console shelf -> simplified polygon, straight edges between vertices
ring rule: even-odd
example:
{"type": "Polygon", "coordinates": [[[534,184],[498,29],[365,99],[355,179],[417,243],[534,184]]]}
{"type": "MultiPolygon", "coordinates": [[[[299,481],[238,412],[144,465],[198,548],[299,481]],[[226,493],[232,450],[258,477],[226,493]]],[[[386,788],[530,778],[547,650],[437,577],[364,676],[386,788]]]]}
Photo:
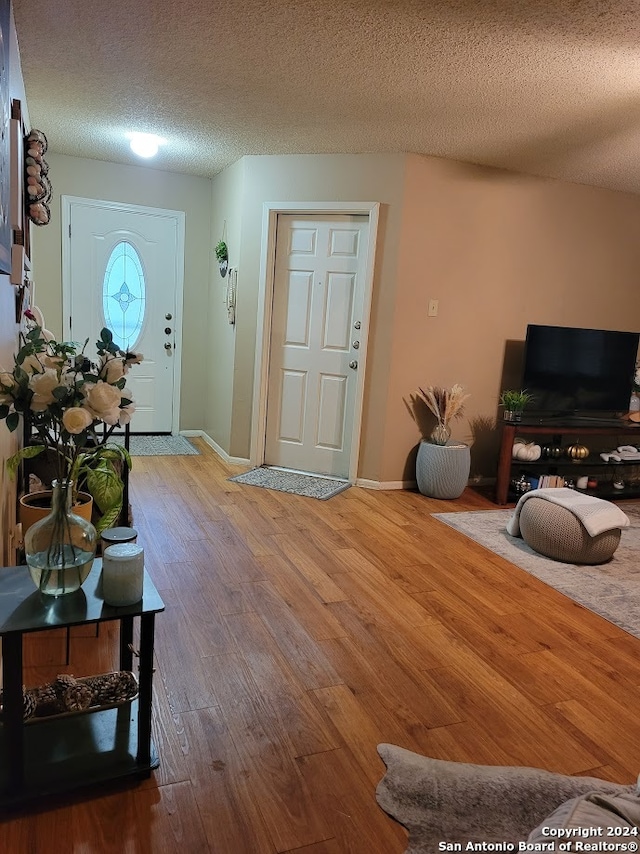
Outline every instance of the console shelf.
{"type": "Polygon", "coordinates": [[[104,604],[101,586],[101,560],[96,560],[81,590],[50,602],[44,600],[34,586],[25,565],[0,569],[0,636],[2,642],[3,704],[0,714],[0,809],[16,807],[32,801],[41,802],[44,795],[54,795],[112,780],[147,777],[160,762],[151,738],[154,615],[164,609],[164,604],[145,570],[143,598],[138,604],[118,608],[104,604]],[[23,699],[22,695],[23,635],[49,629],[117,621],[120,629],[120,669],[131,671],[133,663],[134,618],[140,623],[138,695],[118,705],[92,708],[82,712],[44,717],[33,723],[23,721],[23,699]]]}
{"type": "Polygon", "coordinates": [[[544,437],[556,438],[564,447],[578,440],[586,441],[588,437],[608,437],[602,444],[610,449],[625,444],[634,445],[640,442],[640,425],[631,425],[623,421],[604,424],[577,421],[565,422],[558,421],[546,422],[524,420],[518,423],[503,423],[496,484],[496,504],[503,505],[516,500],[517,496],[510,495],[509,487],[514,471],[535,474],[547,473],[578,477],[591,472],[597,473],[599,477],[606,475],[606,479],[593,489],[579,491],[609,500],[619,500],[640,496],[640,485],[632,488],[617,489],[613,487],[612,480],[616,473],[634,466],[640,466],[640,460],[617,462],[604,462],[597,452],[582,460],[573,460],[565,457],[550,459],[541,459],[532,462],[511,459],[515,436],[526,438],[544,445],[544,437]]]}

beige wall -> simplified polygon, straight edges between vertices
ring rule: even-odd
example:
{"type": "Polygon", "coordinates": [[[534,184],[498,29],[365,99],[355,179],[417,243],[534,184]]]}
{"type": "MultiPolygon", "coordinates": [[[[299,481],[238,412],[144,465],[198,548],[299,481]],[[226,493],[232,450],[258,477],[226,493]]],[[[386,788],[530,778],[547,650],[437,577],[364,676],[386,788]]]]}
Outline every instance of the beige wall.
{"type": "MultiPolygon", "coordinates": [[[[10,547],[10,534],[14,531],[16,515],[16,483],[7,476],[4,461],[16,451],[21,433],[20,428],[11,435],[7,429],[4,420],[0,424],[0,460],[2,464],[0,468],[0,567],[15,563],[15,554],[10,547]]],[[[13,368],[13,359],[18,343],[18,326],[15,321],[15,287],[10,284],[8,275],[0,274],[0,368],[9,369],[13,368]]],[[[26,128],[30,127],[20,61],[19,51],[12,14],[11,18],[10,63],[9,85],[11,98],[20,100],[22,113],[26,128]]]]}
{"type": "MultiPolygon", "coordinates": [[[[209,293],[209,319],[210,341],[204,430],[223,449],[228,452],[231,446],[231,424],[233,400],[236,334],[236,326],[229,324],[226,306],[226,291],[229,279],[221,277],[215,253],[211,253],[211,285],[209,293]]],[[[229,252],[229,266],[238,268],[239,261],[245,170],[245,160],[241,159],[219,175],[217,180],[212,183],[212,230],[210,244],[213,248],[222,239],[226,242],[229,252]]]]}
{"type": "Polygon", "coordinates": [[[361,464],[362,477],[375,477],[379,458],[382,435],[381,424],[375,414],[385,407],[388,365],[391,342],[388,318],[393,311],[395,295],[396,258],[402,206],[404,154],[373,155],[248,156],[244,158],[245,172],[242,212],[242,240],[239,263],[238,302],[238,321],[236,333],[233,406],[230,453],[239,457],[248,457],[250,448],[258,285],[264,202],[330,202],[379,201],[382,206],[372,312],[368,377],[365,391],[364,436],[361,464]]]}
{"type": "Polygon", "coordinates": [[[471,393],[465,420],[455,424],[454,437],[474,441],[472,473],[492,476],[495,470],[497,402],[500,388],[518,382],[518,359],[504,359],[514,341],[516,354],[529,322],[634,329],[640,324],[640,290],[635,285],[640,262],[640,197],[414,155],[247,156],[210,182],[146,169],[50,155],[51,173],[56,192],[54,225],[37,231],[34,242],[38,300],[54,330],[60,321],[60,264],[59,195],[63,193],[187,210],[187,232],[182,429],[204,429],[232,457],[247,458],[250,452],[259,270],[264,202],[379,201],[381,205],[359,477],[389,483],[413,479],[413,454],[420,435],[404,403],[419,385],[463,383],[471,393]],[[239,267],[237,325],[228,326],[224,304],[225,281],[219,275],[212,249],[223,234],[229,246],[231,265],[239,267]],[[427,318],[428,299],[439,299],[439,317],[427,318]]]}
{"type": "Polygon", "coordinates": [[[211,254],[211,182],[206,179],[160,171],[149,167],[120,165],[93,160],[59,155],[49,152],[47,158],[54,194],[51,205],[52,217],[49,226],[33,229],[33,255],[36,302],[44,313],[48,328],[59,336],[62,327],[61,308],[62,281],[61,254],[61,195],[67,195],[182,211],[186,213],[182,372],[180,429],[201,429],[205,418],[205,397],[203,393],[207,380],[207,360],[204,356],[209,338],[208,309],[211,254]]]}
{"type": "MultiPolygon", "coordinates": [[[[469,422],[497,417],[507,341],[523,341],[528,322],[638,331],[640,327],[640,240],[640,197],[409,154],[407,162],[399,259],[396,311],[391,333],[393,344],[387,401],[379,419],[386,425],[380,480],[396,480],[413,469],[412,451],[420,436],[402,401],[421,385],[462,383],[471,394],[465,420],[455,424],[453,437],[469,441],[475,432],[469,422]],[[428,299],[439,299],[439,316],[427,317],[428,299]]],[[[495,475],[496,434],[479,435],[471,472],[495,475]]],[[[519,377],[517,364],[507,366],[512,382],[519,377]]]]}
{"type": "MultiPolygon", "coordinates": [[[[519,382],[520,359],[527,322],[634,330],[640,326],[640,290],[635,286],[640,263],[640,197],[416,155],[311,155],[290,157],[244,157],[244,176],[228,171],[214,179],[214,218],[236,221],[239,198],[241,214],[237,327],[234,341],[232,409],[229,430],[213,437],[234,457],[249,455],[263,202],[376,201],[383,203],[374,290],[359,477],[385,483],[411,482],[419,433],[405,402],[420,385],[462,383],[470,393],[465,419],[455,424],[454,437],[474,443],[472,474],[494,476],[499,432],[495,428],[499,391],[519,382]],[[429,299],[439,300],[439,316],[427,317],[429,299]]],[[[228,389],[221,376],[208,387],[224,389],[224,398],[210,397],[209,409],[228,406],[228,389]]],[[[228,333],[224,359],[211,370],[230,375],[228,333]]]]}

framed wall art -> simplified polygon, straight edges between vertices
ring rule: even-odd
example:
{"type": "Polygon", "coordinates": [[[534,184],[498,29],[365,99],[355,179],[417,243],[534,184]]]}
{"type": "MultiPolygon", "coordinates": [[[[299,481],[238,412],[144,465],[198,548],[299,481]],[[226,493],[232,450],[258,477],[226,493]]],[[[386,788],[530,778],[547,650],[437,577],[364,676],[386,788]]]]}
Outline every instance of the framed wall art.
{"type": "Polygon", "coordinates": [[[10,101],[9,78],[10,10],[10,0],[0,0],[0,273],[11,273],[11,251],[12,237],[10,203],[10,101]]]}

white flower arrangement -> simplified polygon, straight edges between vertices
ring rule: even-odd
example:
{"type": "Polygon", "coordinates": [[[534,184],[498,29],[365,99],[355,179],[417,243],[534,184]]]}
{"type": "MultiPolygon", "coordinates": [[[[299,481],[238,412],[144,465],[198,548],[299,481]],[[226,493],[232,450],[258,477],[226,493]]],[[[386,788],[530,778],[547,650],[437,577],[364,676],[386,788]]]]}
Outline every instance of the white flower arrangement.
{"type": "Polygon", "coordinates": [[[0,370],[0,418],[11,432],[16,431],[22,416],[26,416],[34,435],[32,443],[23,448],[8,461],[8,470],[14,475],[21,460],[34,457],[48,449],[52,451],[58,481],[73,482],[74,493],[82,486],[86,486],[103,515],[96,527],[101,531],[117,519],[122,503],[123,484],[116,463],[132,466],[130,456],[123,446],[107,442],[115,427],[128,424],[135,410],[131,393],[126,386],[126,376],[131,366],[142,361],[142,354],[121,351],[114,343],[111,331],[104,328],[96,345],[98,359],[93,363],[85,354],[88,338],[81,350],[75,343],[55,341],[51,334],[35,323],[35,316],[26,313],[31,329],[20,337],[21,347],[15,356],[13,370],[0,370]]]}

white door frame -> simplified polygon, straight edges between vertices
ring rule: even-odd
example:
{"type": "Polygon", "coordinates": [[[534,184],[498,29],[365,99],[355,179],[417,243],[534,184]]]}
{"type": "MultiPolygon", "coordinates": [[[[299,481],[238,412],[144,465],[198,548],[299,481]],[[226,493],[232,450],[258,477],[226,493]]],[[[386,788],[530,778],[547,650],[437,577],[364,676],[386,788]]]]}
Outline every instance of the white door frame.
{"type": "Polygon", "coordinates": [[[173,363],[173,408],[171,433],[176,436],[179,432],[180,418],[182,344],[182,324],[184,277],[185,221],[185,212],[179,211],[64,195],[61,197],[62,213],[62,302],[63,336],[69,332],[69,320],[71,313],[71,258],[70,245],[71,209],[74,204],[85,204],[94,207],[136,213],[143,213],[175,219],[177,228],[176,286],[175,313],[173,321],[175,337],[175,345],[173,363]]]}
{"type": "Polygon", "coordinates": [[[369,234],[365,262],[364,290],[357,374],[352,437],[350,453],[349,482],[355,483],[357,478],[365,381],[375,257],[380,204],[376,202],[264,202],[263,214],[259,281],[252,425],[251,464],[255,466],[263,465],[265,458],[267,405],[273,298],[275,279],[276,234],[279,215],[366,215],[369,220],[369,234]]]}

